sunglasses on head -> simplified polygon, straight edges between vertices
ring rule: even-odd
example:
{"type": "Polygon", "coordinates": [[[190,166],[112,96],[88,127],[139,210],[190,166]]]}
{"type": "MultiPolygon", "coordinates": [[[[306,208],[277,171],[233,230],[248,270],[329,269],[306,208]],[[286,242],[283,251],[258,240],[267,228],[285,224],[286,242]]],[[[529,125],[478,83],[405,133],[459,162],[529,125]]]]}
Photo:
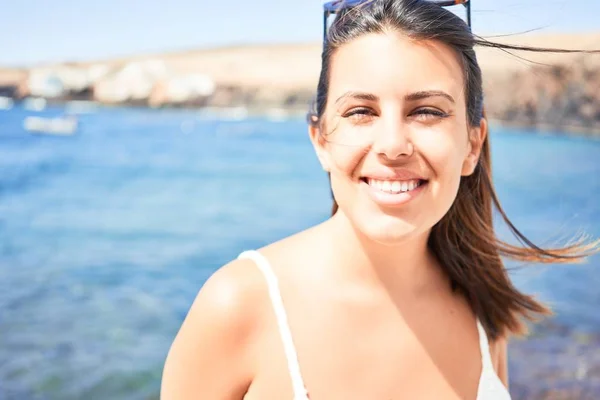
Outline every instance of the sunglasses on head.
{"type": "MultiPolygon", "coordinates": [[[[324,28],[324,42],[327,38],[328,24],[328,20],[330,16],[335,14],[345,8],[351,8],[367,2],[370,0],[335,0],[326,3],[323,5],[324,11],[324,16],[323,20],[324,28]]],[[[448,7],[462,4],[466,9],[466,21],[470,29],[471,27],[471,0],[423,0],[425,1],[436,4],[443,7],[448,7]]]]}

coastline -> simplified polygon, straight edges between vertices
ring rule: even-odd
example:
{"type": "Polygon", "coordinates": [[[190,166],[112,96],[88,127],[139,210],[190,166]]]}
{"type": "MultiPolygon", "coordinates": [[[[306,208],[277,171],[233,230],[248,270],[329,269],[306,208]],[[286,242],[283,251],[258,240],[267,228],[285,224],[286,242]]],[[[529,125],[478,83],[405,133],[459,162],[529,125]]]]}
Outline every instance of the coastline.
{"type": "MultiPolygon", "coordinates": [[[[62,104],[73,101],[93,102],[106,106],[131,106],[158,109],[246,109],[248,115],[271,114],[275,118],[305,115],[314,97],[319,74],[321,45],[317,43],[300,44],[244,45],[120,57],[103,60],[42,64],[26,68],[0,68],[0,97],[16,102],[25,99],[43,98],[50,104],[62,104]]],[[[600,137],[600,54],[589,55],[512,51],[508,54],[498,49],[476,48],[484,79],[485,104],[488,118],[504,126],[529,128],[545,132],[564,131],[582,136],[600,137]]],[[[600,32],[580,34],[526,34],[490,39],[496,42],[538,47],[590,50],[599,47],[600,36],[600,32]]]]}
{"type": "MultiPolygon", "coordinates": [[[[240,121],[250,118],[262,118],[274,122],[280,122],[288,120],[306,120],[309,109],[308,103],[305,107],[293,108],[245,107],[241,106],[235,107],[208,107],[166,106],[156,109],[154,111],[171,112],[189,112],[194,113],[201,118],[212,118],[217,120],[240,121]]],[[[596,140],[600,140],[600,123],[593,126],[586,126],[579,124],[564,124],[560,125],[545,123],[537,123],[533,124],[517,120],[510,120],[488,116],[488,122],[491,133],[495,133],[497,128],[501,129],[505,128],[517,130],[527,130],[531,132],[525,134],[535,134],[555,136],[565,136],[596,140]]],[[[91,101],[69,100],[50,101],[45,104],[49,107],[62,109],[60,114],[67,115],[73,115],[89,113],[101,108],[110,109],[126,109],[153,110],[145,105],[133,103],[113,104],[104,104],[91,101]]],[[[15,106],[23,107],[24,102],[16,101],[15,106]]],[[[30,110],[35,113],[40,110],[30,110]]]]}

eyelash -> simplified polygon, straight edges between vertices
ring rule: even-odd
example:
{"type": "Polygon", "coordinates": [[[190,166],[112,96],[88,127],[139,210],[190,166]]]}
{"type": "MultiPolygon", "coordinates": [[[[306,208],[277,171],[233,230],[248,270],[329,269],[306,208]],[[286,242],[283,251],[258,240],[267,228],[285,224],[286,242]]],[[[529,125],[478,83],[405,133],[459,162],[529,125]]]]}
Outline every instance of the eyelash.
{"type": "Polygon", "coordinates": [[[440,118],[445,118],[449,116],[448,114],[439,110],[435,109],[427,108],[422,108],[424,109],[419,109],[412,113],[414,114],[429,115],[434,116],[440,118]]]}
{"type": "Polygon", "coordinates": [[[366,117],[369,114],[373,115],[374,113],[370,110],[366,108],[355,108],[343,115],[344,118],[348,118],[359,115],[362,118],[366,117]]]}
{"type": "MultiPolygon", "coordinates": [[[[433,117],[442,119],[446,118],[450,115],[437,109],[429,108],[421,108],[412,112],[410,115],[417,115],[426,116],[427,119],[433,117]]],[[[351,110],[342,116],[345,118],[349,118],[355,116],[361,116],[361,119],[367,116],[376,114],[372,110],[362,107],[364,108],[356,108],[351,110]]]]}

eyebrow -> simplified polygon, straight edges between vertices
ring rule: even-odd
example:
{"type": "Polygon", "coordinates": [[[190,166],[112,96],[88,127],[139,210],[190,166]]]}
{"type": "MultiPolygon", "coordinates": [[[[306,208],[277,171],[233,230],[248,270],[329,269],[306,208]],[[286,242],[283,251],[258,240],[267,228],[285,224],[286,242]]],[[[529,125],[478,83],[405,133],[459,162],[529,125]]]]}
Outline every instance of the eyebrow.
{"type": "Polygon", "coordinates": [[[420,100],[431,97],[443,97],[447,99],[454,104],[455,102],[454,98],[446,92],[435,90],[429,91],[423,91],[415,92],[405,96],[405,101],[415,101],[420,100]]]}
{"type": "Polygon", "coordinates": [[[352,98],[356,99],[376,102],[379,101],[379,97],[375,95],[369,93],[352,91],[348,91],[339,97],[335,102],[336,104],[341,100],[347,98],[352,98]]]}
{"type": "MultiPolygon", "coordinates": [[[[414,101],[421,100],[426,98],[435,97],[443,97],[447,99],[454,104],[456,102],[452,96],[445,92],[437,90],[431,90],[429,91],[420,91],[409,94],[405,96],[405,101],[414,101]]],[[[338,98],[335,102],[337,104],[341,100],[347,98],[352,98],[360,100],[372,101],[375,102],[379,101],[379,97],[373,94],[363,92],[349,91],[338,98]]]]}

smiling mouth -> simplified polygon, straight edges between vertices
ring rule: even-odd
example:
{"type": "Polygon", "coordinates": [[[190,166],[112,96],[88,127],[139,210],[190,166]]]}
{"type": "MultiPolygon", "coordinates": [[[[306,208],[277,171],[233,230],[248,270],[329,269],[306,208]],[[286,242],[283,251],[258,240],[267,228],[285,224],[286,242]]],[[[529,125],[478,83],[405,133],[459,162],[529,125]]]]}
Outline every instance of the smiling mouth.
{"type": "Polygon", "coordinates": [[[407,193],[413,191],[427,183],[427,180],[418,179],[406,180],[380,180],[369,178],[364,177],[360,179],[372,188],[383,193],[396,194],[407,193]]]}

